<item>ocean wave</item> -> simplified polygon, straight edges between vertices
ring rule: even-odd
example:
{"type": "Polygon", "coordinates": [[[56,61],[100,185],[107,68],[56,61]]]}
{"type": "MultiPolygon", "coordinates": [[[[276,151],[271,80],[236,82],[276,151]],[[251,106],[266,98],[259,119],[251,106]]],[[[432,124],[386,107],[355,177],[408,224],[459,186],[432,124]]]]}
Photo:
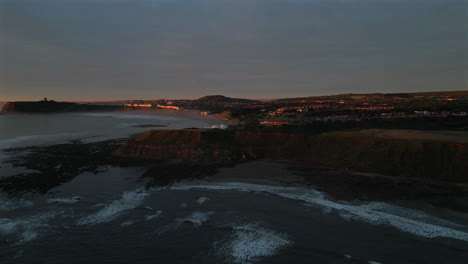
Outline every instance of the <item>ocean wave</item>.
{"type": "Polygon", "coordinates": [[[197,204],[201,205],[202,204],[208,201],[210,199],[206,197],[201,197],[196,200],[197,204]]]}
{"type": "Polygon", "coordinates": [[[436,225],[449,226],[457,228],[463,228],[465,225],[458,224],[453,222],[438,218],[421,211],[416,210],[394,205],[389,204],[381,202],[369,202],[371,203],[361,205],[361,207],[368,210],[384,212],[399,216],[405,218],[407,218],[421,222],[434,224],[436,225]]]}
{"type": "Polygon", "coordinates": [[[81,199],[81,197],[79,196],[72,196],[74,197],[70,197],[58,198],[60,197],[55,198],[51,198],[46,201],[49,203],[56,203],[71,204],[79,202],[81,199]]]}
{"type": "Polygon", "coordinates": [[[177,219],[175,220],[179,223],[183,223],[187,222],[191,223],[196,226],[200,226],[204,223],[208,221],[210,216],[216,213],[212,212],[203,212],[197,211],[195,212],[194,212],[189,216],[182,218],[177,219]]]}
{"type": "Polygon", "coordinates": [[[119,225],[122,227],[127,227],[133,225],[135,222],[132,220],[127,221],[123,222],[119,225]]]}
{"type": "Polygon", "coordinates": [[[102,223],[109,222],[113,220],[118,217],[121,213],[127,210],[133,209],[137,207],[142,204],[144,199],[150,194],[142,189],[137,190],[124,193],[121,199],[113,201],[113,202],[104,206],[101,210],[94,214],[82,218],[76,223],[79,225],[92,225],[102,223]]]}
{"type": "Polygon", "coordinates": [[[315,190],[311,189],[291,187],[281,187],[242,183],[213,183],[185,184],[181,183],[173,185],[172,190],[208,189],[217,190],[232,190],[252,192],[263,192],[273,194],[285,198],[301,201],[306,203],[306,205],[323,208],[323,212],[337,212],[339,216],[346,220],[352,220],[365,222],[376,225],[389,225],[401,231],[415,235],[428,238],[435,238],[440,237],[468,241],[468,233],[454,228],[466,228],[466,226],[432,216],[420,211],[410,209],[383,203],[376,203],[350,204],[345,202],[328,200],[324,194],[315,190]]]}
{"type": "Polygon", "coordinates": [[[245,225],[237,226],[233,228],[233,233],[230,239],[221,243],[222,245],[218,253],[235,263],[244,264],[251,263],[259,260],[260,258],[274,255],[283,248],[292,244],[292,242],[288,239],[286,235],[270,230],[261,227],[257,224],[249,224],[245,225]]]}
{"type": "Polygon", "coordinates": [[[50,220],[64,213],[63,211],[57,211],[55,212],[50,212],[32,216],[27,218],[15,219],[4,218],[0,218],[0,234],[7,236],[12,236],[13,240],[14,240],[16,245],[22,244],[37,239],[44,231],[50,227],[48,223],[50,220]]]}
{"type": "Polygon", "coordinates": [[[35,135],[16,137],[14,138],[0,139],[0,150],[15,147],[19,145],[22,146],[26,146],[41,145],[47,143],[54,142],[52,143],[57,143],[57,141],[63,141],[70,140],[78,134],[64,133],[61,134],[53,134],[35,135]]]}
{"type": "Polygon", "coordinates": [[[152,215],[147,215],[144,217],[146,221],[149,221],[159,217],[163,212],[159,210],[154,214],[152,215]]]}
{"type": "Polygon", "coordinates": [[[29,207],[33,206],[33,202],[28,200],[11,198],[1,197],[0,198],[0,211],[9,211],[22,208],[29,207]]]}

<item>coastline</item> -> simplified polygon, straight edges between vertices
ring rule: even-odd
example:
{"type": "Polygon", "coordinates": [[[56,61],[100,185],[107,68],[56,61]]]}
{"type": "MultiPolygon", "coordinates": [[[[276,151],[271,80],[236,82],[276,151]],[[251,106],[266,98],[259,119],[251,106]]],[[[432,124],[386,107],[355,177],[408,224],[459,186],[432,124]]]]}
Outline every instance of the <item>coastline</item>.
{"type": "MultiPolygon", "coordinates": [[[[210,114],[207,116],[201,116],[200,111],[198,110],[182,110],[174,111],[176,110],[156,109],[151,109],[147,110],[143,109],[134,110],[130,109],[127,110],[123,108],[122,110],[114,111],[92,111],[70,112],[65,111],[63,112],[35,112],[31,113],[25,112],[6,112],[0,113],[2,115],[43,115],[66,114],[73,114],[96,113],[119,113],[126,114],[131,113],[149,115],[147,114],[155,115],[170,116],[177,117],[190,118],[194,118],[200,120],[223,121],[226,125],[229,124],[229,120],[220,116],[217,114],[210,114]]],[[[0,108],[4,105],[0,104],[0,108]]]]}
{"type": "Polygon", "coordinates": [[[431,182],[418,179],[401,177],[397,178],[376,174],[354,172],[307,163],[286,161],[258,160],[238,164],[233,167],[219,169],[218,173],[202,178],[208,182],[236,182],[274,186],[311,188],[324,193],[334,199],[348,201],[358,200],[363,201],[425,201],[435,206],[464,212],[468,212],[468,190],[466,186],[443,182],[431,182]]]}
{"type": "Polygon", "coordinates": [[[25,168],[34,171],[4,178],[0,178],[2,183],[2,190],[14,196],[20,196],[26,193],[46,193],[53,188],[78,176],[83,173],[88,172],[99,174],[104,166],[125,167],[139,167],[147,171],[140,177],[149,180],[147,187],[158,186],[168,186],[180,182],[189,182],[195,180],[201,180],[209,182],[236,182],[274,186],[311,188],[324,193],[334,199],[348,201],[358,200],[365,201],[425,201],[437,207],[446,208],[458,211],[468,212],[468,188],[453,183],[422,181],[421,179],[388,177],[383,175],[363,173],[321,166],[317,164],[306,162],[283,161],[262,159],[236,162],[200,163],[177,161],[159,161],[116,157],[112,155],[113,151],[125,142],[125,138],[115,140],[103,141],[92,143],[74,142],[48,146],[7,149],[6,151],[14,154],[10,161],[14,167],[25,168]]]}
{"type": "MultiPolygon", "coordinates": [[[[10,177],[0,178],[4,184],[2,189],[14,195],[20,195],[26,192],[46,193],[52,188],[78,176],[84,172],[98,173],[101,166],[133,166],[146,168],[143,177],[153,179],[153,185],[167,186],[179,181],[189,181],[195,179],[201,179],[214,182],[240,182],[269,185],[313,188],[339,200],[387,201],[406,200],[428,200],[432,205],[468,212],[468,186],[453,183],[432,181],[431,179],[424,179],[390,176],[374,173],[368,173],[320,165],[314,162],[275,160],[259,157],[251,159],[217,160],[199,162],[174,160],[153,160],[142,157],[117,157],[113,155],[117,149],[128,141],[135,135],[113,140],[88,143],[77,141],[54,145],[8,149],[6,151],[14,154],[10,161],[14,167],[26,168],[35,172],[17,174],[10,177]]],[[[103,114],[144,115],[152,115],[178,117],[202,121],[212,127],[230,123],[219,115],[200,116],[200,111],[192,110],[157,110],[137,111],[133,110],[105,113],[103,114]]],[[[162,128],[148,119],[148,123],[138,124],[142,128],[162,128]]]]}

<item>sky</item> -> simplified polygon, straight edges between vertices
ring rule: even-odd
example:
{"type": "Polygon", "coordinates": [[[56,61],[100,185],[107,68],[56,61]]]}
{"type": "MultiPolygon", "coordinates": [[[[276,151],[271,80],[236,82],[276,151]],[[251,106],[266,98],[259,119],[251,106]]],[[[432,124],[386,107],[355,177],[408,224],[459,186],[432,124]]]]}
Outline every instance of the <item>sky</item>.
{"type": "Polygon", "coordinates": [[[468,0],[0,0],[0,101],[15,100],[36,100],[46,97],[57,100],[93,100],[183,98],[197,98],[205,95],[220,94],[228,96],[260,99],[350,93],[468,90],[468,0]]]}

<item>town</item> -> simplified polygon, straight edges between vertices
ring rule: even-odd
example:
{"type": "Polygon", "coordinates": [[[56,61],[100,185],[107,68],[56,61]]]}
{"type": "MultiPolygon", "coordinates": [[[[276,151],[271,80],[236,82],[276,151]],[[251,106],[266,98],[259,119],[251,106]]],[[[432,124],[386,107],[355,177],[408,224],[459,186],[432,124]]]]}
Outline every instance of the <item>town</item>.
{"type": "Polygon", "coordinates": [[[38,102],[9,102],[3,108],[1,113],[18,112],[65,112],[88,111],[188,111],[205,117],[212,116],[219,117],[229,121],[229,129],[241,131],[321,132],[351,129],[369,129],[373,128],[396,129],[441,130],[468,130],[468,91],[453,91],[451,92],[431,92],[384,94],[379,93],[369,94],[347,94],[324,96],[317,96],[268,100],[259,100],[232,98],[219,95],[206,96],[195,100],[181,99],[170,100],[166,99],[152,100],[128,100],[80,103],[57,102],[46,98],[38,102]]]}
{"type": "Polygon", "coordinates": [[[366,126],[370,124],[383,126],[394,125],[399,126],[402,122],[408,124],[412,128],[423,128],[438,129],[438,124],[443,123],[441,126],[457,129],[464,129],[468,127],[468,91],[446,92],[405,93],[393,94],[349,94],[270,100],[254,100],[230,98],[218,95],[204,97],[194,100],[147,100],[125,101],[125,110],[158,109],[164,109],[184,111],[199,111],[202,116],[218,115],[231,121],[232,126],[240,128],[261,129],[276,127],[322,127],[326,125],[330,127],[366,126]],[[430,123],[426,121],[435,121],[430,123]]]}

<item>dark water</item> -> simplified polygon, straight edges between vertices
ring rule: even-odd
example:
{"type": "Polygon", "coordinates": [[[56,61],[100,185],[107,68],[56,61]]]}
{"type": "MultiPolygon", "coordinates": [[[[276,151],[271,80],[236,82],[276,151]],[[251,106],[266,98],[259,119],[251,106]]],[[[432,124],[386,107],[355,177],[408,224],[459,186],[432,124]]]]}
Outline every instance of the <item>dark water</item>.
{"type": "MultiPolygon", "coordinates": [[[[443,209],[436,209],[422,203],[392,204],[377,202],[348,202],[334,201],[312,189],[297,187],[279,187],[233,182],[188,181],[179,183],[169,188],[157,188],[145,189],[145,182],[139,178],[145,170],[139,168],[124,168],[102,167],[102,174],[85,173],[43,195],[29,195],[19,198],[9,198],[0,194],[0,263],[286,263],[465,263],[468,259],[468,215],[443,209]]],[[[124,122],[114,117],[103,117],[102,122],[116,130],[119,122],[124,122]]],[[[106,134],[90,125],[89,131],[97,131],[110,138],[123,131],[106,134]]],[[[14,144],[26,144],[23,140],[14,144]]],[[[23,122],[17,127],[26,126],[23,122]]]]}
{"type": "Polygon", "coordinates": [[[218,120],[207,118],[196,118],[185,115],[166,115],[141,112],[114,112],[110,113],[75,113],[53,114],[34,114],[0,115],[0,149],[19,146],[25,146],[48,143],[56,143],[76,139],[83,139],[86,141],[96,141],[113,138],[125,137],[129,135],[149,130],[150,128],[138,127],[142,125],[165,125],[167,129],[177,129],[191,127],[198,127],[203,128],[215,125],[220,125],[224,122],[218,120]]]}
{"type": "Polygon", "coordinates": [[[468,256],[468,229],[462,224],[467,215],[452,215],[449,221],[415,210],[383,203],[351,204],[329,200],[321,194],[310,189],[277,187],[239,183],[184,182],[169,188],[156,188],[145,190],[137,179],[143,171],[137,168],[108,168],[107,172],[99,174],[86,173],[55,189],[47,196],[25,198],[19,201],[3,198],[2,217],[0,224],[3,239],[0,245],[0,257],[4,263],[194,263],[365,263],[372,260],[381,263],[463,263],[468,256]]]}

